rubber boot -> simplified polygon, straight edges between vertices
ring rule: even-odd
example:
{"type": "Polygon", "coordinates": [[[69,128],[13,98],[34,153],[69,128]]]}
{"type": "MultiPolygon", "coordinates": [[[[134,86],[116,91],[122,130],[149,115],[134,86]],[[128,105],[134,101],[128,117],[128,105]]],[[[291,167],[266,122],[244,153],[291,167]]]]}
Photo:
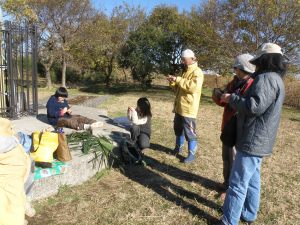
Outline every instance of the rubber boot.
{"type": "Polygon", "coordinates": [[[182,136],[176,136],[176,145],[173,152],[174,152],[174,155],[176,155],[180,153],[182,153],[184,145],[184,139],[185,141],[184,135],[180,135],[182,136]]]}
{"type": "Polygon", "coordinates": [[[189,151],[188,156],[184,161],[184,163],[189,163],[195,160],[195,155],[197,148],[197,141],[193,140],[194,141],[188,141],[188,147],[189,151]]]}

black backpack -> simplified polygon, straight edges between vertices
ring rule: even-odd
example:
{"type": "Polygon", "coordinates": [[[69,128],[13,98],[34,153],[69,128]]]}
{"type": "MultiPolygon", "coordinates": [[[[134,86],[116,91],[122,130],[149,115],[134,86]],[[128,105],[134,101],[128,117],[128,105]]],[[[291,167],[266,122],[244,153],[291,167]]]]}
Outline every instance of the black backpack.
{"type": "Polygon", "coordinates": [[[142,154],[137,144],[137,143],[131,141],[124,138],[121,142],[120,148],[121,156],[122,159],[125,164],[141,164],[143,159],[142,154]]]}

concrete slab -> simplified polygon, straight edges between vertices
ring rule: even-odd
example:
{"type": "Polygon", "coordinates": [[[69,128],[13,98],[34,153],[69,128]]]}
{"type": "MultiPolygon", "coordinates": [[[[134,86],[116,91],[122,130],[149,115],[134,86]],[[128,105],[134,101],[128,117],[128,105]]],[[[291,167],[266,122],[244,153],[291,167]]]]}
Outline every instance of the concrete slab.
{"type": "MultiPolygon", "coordinates": [[[[37,116],[29,116],[21,117],[18,119],[12,121],[13,126],[14,124],[14,129],[16,132],[21,131],[27,134],[31,134],[33,131],[46,129],[52,126],[48,124],[46,107],[39,109],[39,112],[37,116]]],[[[95,108],[82,106],[78,105],[74,105],[73,107],[72,105],[73,115],[77,114],[82,115],[95,120],[100,121],[106,122],[109,118],[107,116],[107,112],[108,111],[95,108]]],[[[67,134],[70,133],[74,132],[76,130],[66,128],[64,129],[67,134]]]]}
{"type": "MultiPolygon", "coordinates": [[[[68,162],[66,173],[41,179],[35,182],[29,196],[30,200],[37,200],[43,198],[48,197],[57,193],[60,186],[65,185],[78,185],[86,181],[106,166],[102,164],[95,167],[91,161],[95,156],[92,154],[83,155],[80,150],[72,150],[72,146],[71,146],[72,161],[68,162]]],[[[99,136],[105,136],[111,139],[116,147],[123,136],[129,136],[129,132],[124,127],[117,124],[110,118],[107,115],[106,111],[95,108],[78,105],[72,105],[73,114],[79,114],[103,122],[103,127],[99,128],[94,128],[92,131],[93,134],[99,136]]],[[[27,134],[31,134],[33,131],[46,129],[50,126],[47,122],[46,112],[46,108],[39,109],[39,115],[36,117],[32,116],[24,117],[12,121],[12,123],[16,132],[21,131],[27,134]]],[[[70,129],[64,128],[64,132],[68,134],[77,131],[70,129]]]]}
{"type": "Polygon", "coordinates": [[[100,167],[94,166],[92,162],[89,162],[94,158],[93,154],[84,155],[79,151],[71,151],[72,157],[72,161],[66,163],[67,165],[65,174],[56,175],[45,178],[35,181],[33,186],[28,196],[29,200],[33,201],[41,199],[57,194],[60,187],[66,185],[72,186],[81,184],[89,179],[93,176],[99,171],[105,168],[104,164],[100,165],[100,167]]]}

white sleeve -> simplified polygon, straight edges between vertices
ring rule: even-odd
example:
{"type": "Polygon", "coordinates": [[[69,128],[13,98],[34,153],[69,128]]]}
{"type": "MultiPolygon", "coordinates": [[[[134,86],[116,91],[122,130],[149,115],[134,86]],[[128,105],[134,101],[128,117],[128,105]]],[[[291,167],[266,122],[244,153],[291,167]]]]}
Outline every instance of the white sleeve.
{"type": "Polygon", "coordinates": [[[147,117],[142,118],[138,118],[138,116],[136,110],[135,110],[131,112],[131,116],[133,124],[137,125],[141,125],[146,123],[147,121],[147,117]]]}

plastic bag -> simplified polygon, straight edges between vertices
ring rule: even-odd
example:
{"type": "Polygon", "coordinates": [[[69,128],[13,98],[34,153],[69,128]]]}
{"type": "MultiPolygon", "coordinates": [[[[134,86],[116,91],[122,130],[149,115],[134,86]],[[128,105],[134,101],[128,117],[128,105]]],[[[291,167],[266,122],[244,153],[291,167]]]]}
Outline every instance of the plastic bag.
{"type": "Polygon", "coordinates": [[[32,133],[33,145],[33,150],[30,154],[34,161],[37,162],[41,162],[52,163],[53,159],[53,152],[55,152],[58,146],[58,133],[55,133],[47,131],[42,132],[36,131],[32,133]]]}

